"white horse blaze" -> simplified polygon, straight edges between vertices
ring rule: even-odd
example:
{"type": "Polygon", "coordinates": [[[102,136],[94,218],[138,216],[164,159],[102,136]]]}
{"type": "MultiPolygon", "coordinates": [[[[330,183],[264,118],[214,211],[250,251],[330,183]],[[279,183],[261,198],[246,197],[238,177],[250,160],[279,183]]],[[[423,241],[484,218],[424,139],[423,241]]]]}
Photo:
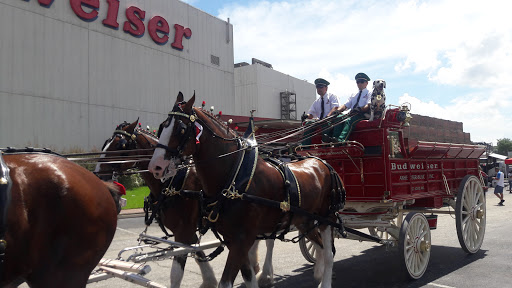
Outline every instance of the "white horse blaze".
{"type": "MultiPolygon", "coordinates": [[[[148,167],[149,171],[153,174],[156,179],[160,179],[164,177],[165,172],[168,168],[170,171],[173,170],[175,174],[175,167],[169,167],[173,162],[169,160],[165,160],[164,158],[166,150],[162,148],[156,148],[153,155],[148,167]],[[156,167],[159,167],[164,170],[159,171],[155,171],[156,167]]],[[[173,130],[175,120],[173,117],[169,126],[164,128],[163,129],[158,142],[160,144],[167,146],[171,138],[173,130]]]]}
{"type": "MultiPolygon", "coordinates": [[[[107,143],[102,151],[102,152],[106,152],[107,151],[114,140],[114,138],[113,138],[107,143]]],[[[97,173],[100,171],[101,166],[100,162],[98,162],[95,168],[94,172],[97,173]]],[[[105,157],[107,155],[105,154],[101,154],[100,157],[100,159],[105,157]]]]}

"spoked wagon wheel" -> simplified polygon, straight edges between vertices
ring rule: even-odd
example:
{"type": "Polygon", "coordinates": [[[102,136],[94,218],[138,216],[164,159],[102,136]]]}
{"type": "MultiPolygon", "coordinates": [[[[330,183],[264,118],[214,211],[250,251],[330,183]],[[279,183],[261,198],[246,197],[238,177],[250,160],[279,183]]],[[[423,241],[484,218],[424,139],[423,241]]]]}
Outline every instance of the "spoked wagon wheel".
{"type": "Polygon", "coordinates": [[[425,216],[420,213],[409,213],[405,218],[400,229],[399,242],[400,256],[405,269],[411,278],[415,279],[419,279],[425,272],[429,262],[431,246],[431,234],[428,222],[425,216]]]}
{"type": "Polygon", "coordinates": [[[304,257],[307,261],[311,263],[315,263],[316,261],[316,249],[313,242],[308,239],[309,238],[304,237],[303,238],[299,240],[299,244],[301,252],[304,257]]]}
{"type": "Polygon", "coordinates": [[[466,175],[463,179],[459,187],[456,202],[456,228],[459,242],[463,250],[470,254],[476,253],[480,248],[483,242],[486,224],[486,206],[485,197],[482,186],[478,178],[472,175],[466,175]]]}

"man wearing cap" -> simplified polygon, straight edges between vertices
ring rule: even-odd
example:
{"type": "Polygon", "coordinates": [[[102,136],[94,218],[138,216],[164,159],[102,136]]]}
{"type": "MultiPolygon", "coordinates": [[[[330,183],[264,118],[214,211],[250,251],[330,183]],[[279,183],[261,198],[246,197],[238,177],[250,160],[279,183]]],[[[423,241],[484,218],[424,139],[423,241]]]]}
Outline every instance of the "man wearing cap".
{"type": "MultiPolygon", "coordinates": [[[[338,114],[339,113],[351,108],[351,116],[347,118],[341,114],[338,118],[344,117],[345,121],[335,126],[333,133],[333,142],[346,142],[353,129],[358,122],[365,119],[364,113],[368,111],[371,99],[371,92],[367,88],[368,82],[371,79],[364,73],[358,73],[355,78],[358,89],[357,93],[351,95],[346,103],[337,109],[338,114]]],[[[327,137],[329,136],[325,134],[323,138],[327,137]]]]}
{"type": "MultiPolygon", "coordinates": [[[[329,82],[323,78],[319,78],[314,81],[316,87],[317,93],[320,97],[315,100],[308,111],[306,119],[317,119],[321,120],[329,116],[334,113],[339,106],[339,101],[337,96],[331,93],[327,93],[329,82]]],[[[304,133],[304,138],[305,138],[302,142],[303,145],[311,145],[311,135],[314,131],[314,129],[307,129],[304,133]]],[[[321,126],[323,130],[327,129],[329,127],[326,123],[321,126]]],[[[324,131],[325,132],[329,133],[328,131],[324,131]]]]}

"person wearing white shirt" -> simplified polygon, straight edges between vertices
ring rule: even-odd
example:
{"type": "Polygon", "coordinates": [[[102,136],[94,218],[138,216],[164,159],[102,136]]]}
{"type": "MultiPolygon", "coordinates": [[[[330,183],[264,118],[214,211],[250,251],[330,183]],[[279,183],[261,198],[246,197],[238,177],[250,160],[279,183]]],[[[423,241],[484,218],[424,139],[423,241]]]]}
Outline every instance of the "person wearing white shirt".
{"type": "MultiPolygon", "coordinates": [[[[320,97],[315,100],[308,111],[308,114],[303,115],[303,121],[306,119],[321,120],[332,115],[336,110],[339,106],[339,101],[337,96],[331,93],[327,93],[329,82],[323,78],[319,78],[314,81],[317,93],[320,97]]],[[[323,123],[322,125],[318,126],[311,125],[311,127],[305,129],[304,134],[304,138],[301,145],[311,145],[311,140],[312,134],[315,132],[316,128],[320,127],[322,131],[329,133],[329,127],[327,123],[323,123]]],[[[309,126],[314,121],[307,121],[309,126]]]]}
{"type": "Polygon", "coordinates": [[[333,138],[330,139],[334,142],[345,142],[348,138],[353,129],[358,122],[367,118],[363,114],[369,110],[369,105],[371,98],[371,92],[367,88],[368,82],[371,79],[364,73],[358,73],[355,77],[356,82],[358,89],[357,93],[351,95],[346,103],[337,109],[337,112],[342,112],[348,109],[355,113],[351,116],[347,118],[343,115],[338,116],[337,118],[344,117],[345,121],[341,123],[335,125],[333,133],[333,138]]]}
{"type": "Polygon", "coordinates": [[[503,206],[505,201],[503,198],[504,180],[504,173],[500,171],[498,167],[495,167],[496,171],[497,172],[496,177],[492,177],[496,180],[497,180],[497,184],[494,190],[494,194],[501,200],[498,204],[499,206],[503,206]]]}

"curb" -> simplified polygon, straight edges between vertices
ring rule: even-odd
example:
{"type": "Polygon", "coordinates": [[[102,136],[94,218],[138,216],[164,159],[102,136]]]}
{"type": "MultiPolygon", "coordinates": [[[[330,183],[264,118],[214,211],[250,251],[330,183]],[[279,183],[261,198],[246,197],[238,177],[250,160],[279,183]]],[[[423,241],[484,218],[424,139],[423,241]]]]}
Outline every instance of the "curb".
{"type": "Polygon", "coordinates": [[[139,208],[137,209],[131,209],[121,210],[121,211],[118,216],[118,219],[130,218],[143,217],[145,214],[143,210],[144,209],[139,208]]]}
{"type": "Polygon", "coordinates": [[[139,213],[124,213],[123,215],[121,212],[118,216],[118,219],[132,218],[143,217],[145,213],[143,212],[139,213]]]}

